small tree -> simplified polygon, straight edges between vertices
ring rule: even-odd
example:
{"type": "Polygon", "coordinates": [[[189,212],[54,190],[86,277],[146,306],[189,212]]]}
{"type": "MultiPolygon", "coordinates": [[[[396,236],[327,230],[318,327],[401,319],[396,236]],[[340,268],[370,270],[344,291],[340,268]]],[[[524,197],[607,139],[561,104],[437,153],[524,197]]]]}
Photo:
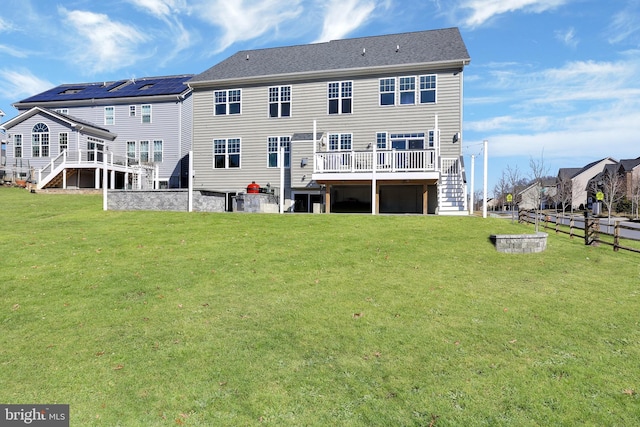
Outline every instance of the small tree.
{"type": "Polygon", "coordinates": [[[538,160],[531,158],[529,163],[532,182],[536,187],[536,191],[532,192],[530,196],[534,198],[533,203],[536,207],[535,224],[535,231],[538,232],[539,228],[539,217],[541,213],[541,205],[544,188],[543,183],[543,179],[548,173],[548,166],[545,165],[543,152],[538,160]]]}
{"type": "Polygon", "coordinates": [[[556,194],[554,198],[556,204],[561,206],[562,210],[562,213],[564,216],[567,206],[572,204],[573,188],[573,182],[571,178],[568,174],[560,173],[556,180],[556,194]]]}
{"type": "Polygon", "coordinates": [[[606,169],[595,179],[591,181],[590,188],[595,195],[600,191],[603,193],[603,197],[602,201],[606,206],[608,213],[608,223],[610,226],[611,220],[611,213],[615,206],[615,204],[623,198],[625,193],[625,180],[623,176],[611,169],[606,169]]]}

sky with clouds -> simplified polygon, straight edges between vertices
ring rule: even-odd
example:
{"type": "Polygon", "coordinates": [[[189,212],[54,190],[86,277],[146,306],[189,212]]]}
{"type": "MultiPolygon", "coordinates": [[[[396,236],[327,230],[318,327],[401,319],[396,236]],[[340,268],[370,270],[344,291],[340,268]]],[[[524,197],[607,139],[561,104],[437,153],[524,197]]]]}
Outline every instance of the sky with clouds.
{"type": "Polygon", "coordinates": [[[336,39],[452,27],[459,27],[472,59],[465,71],[463,147],[468,174],[471,154],[476,156],[476,190],[482,182],[482,140],[489,141],[489,192],[507,165],[528,176],[530,160],[543,158],[551,176],[561,167],[578,167],[603,157],[632,158],[640,157],[640,0],[415,0],[101,0],[2,0],[0,7],[0,107],[9,119],[18,113],[10,104],[60,84],[201,72],[239,50],[319,42],[336,39]]]}

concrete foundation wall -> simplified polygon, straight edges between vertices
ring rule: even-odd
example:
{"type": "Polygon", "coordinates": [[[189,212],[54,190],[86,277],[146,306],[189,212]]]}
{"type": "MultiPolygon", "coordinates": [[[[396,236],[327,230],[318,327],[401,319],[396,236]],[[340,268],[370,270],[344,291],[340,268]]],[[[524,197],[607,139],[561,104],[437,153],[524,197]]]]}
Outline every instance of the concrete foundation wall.
{"type": "MultiPolygon", "coordinates": [[[[140,190],[142,191],[132,190],[127,191],[121,190],[108,190],[108,210],[137,210],[160,211],[175,211],[188,212],[188,190],[140,190]]],[[[193,211],[206,212],[224,212],[226,198],[224,194],[202,191],[193,191],[193,211]]]]}

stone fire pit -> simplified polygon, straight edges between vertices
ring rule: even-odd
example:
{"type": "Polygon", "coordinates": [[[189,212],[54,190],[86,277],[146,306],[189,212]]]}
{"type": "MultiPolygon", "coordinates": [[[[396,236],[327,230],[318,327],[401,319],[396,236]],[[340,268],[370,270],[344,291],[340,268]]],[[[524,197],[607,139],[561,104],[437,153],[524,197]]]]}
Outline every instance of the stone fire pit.
{"type": "Polygon", "coordinates": [[[491,240],[494,244],[497,251],[505,253],[536,253],[544,251],[546,248],[548,233],[539,232],[534,234],[513,234],[491,235],[491,240]]]}

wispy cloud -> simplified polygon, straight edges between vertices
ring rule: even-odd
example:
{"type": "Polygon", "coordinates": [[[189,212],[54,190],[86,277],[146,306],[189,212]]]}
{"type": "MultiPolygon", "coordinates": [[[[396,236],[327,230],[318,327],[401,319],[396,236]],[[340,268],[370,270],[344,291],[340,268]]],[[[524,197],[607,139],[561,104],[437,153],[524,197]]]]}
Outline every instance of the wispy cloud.
{"type": "Polygon", "coordinates": [[[199,0],[193,7],[193,13],[199,18],[222,29],[222,35],[219,39],[218,45],[212,49],[212,54],[221,52],[236,42],[250,40],[268,34],[273,38],[273,33],[278,33],[280,24],[298,17],[303,11],[300,0],[293,0],[285,3],[279,0],[215,0],[211,1],[199,0]]]}
{"type": "Polygon", "coordinates": [[[567,30],[561,31],[556,31],[555,34],[557,40],[558,40],[567,46],[571,48],[576,48],[579,43],[579,39],[576,38],[576,33],[573,27],[567,30]]]}
{"type": "Polygon", "coordinates": [[[4,19],[0,16],[0,33],[6,32],[10,32],[15,30],[13,24],[8,21],[4,19]]]}
{"type": "Polygon", "coordinates": [[[165,64],[177,56],[183,51],[191,46],[193,39],[191,32],[186,29],[180,17],[183,14],[189,15],[190,9],[187,5],[186,0],[129,0],[130,3],[147,13],[162,21],[168,31],[153,31],[154,35],[163,40],[166,40],[166,44],[173,47],[170,52],[163,50],[161,65],[165,64]]]}
{"type": "Polygon", "coordinates": [[[12,47],[0,44],[0,53],[4,53],[10,56],[17,58],[25,58],[29,55],[23,50],[17,49],[12,47]]]}
{"type": "Polygon", "coordinates": [[[76,10],[70,11],[60,6],[59,12],[70,28],[77,36],[71,57],[74,61],[93,72],[111,71],[123,68],[140,60],[143,56],[137,48],[148,40],[147,36],[131,26],[121,23],[112,21],[107,15],[92,12],[76,10]]]}
{"type": "Polygon", "coordinates": [[[465,26],[473,28],[484,24],[495,17],[506,13],[520,11],[527,13],[540,13],[554,9],[570,2],[570,0],[463,0],[458,8],[465,17],[463,22],[465,26]]]}
{"type": "MultiPolygon", "coordinates": [[[[523,72],[511,66],[509,70],[489,69],[488,75],[500,75],[495,79],[489,78],[485,88],[494,94],[489,98],[483,97],[479,100],[484,103],[511,107],[512,115],[466,120],[465,130],[480,133],[491,141],[491,155],[495,157],[531,156],[544,150],[545,155],[567,159],[572,156],[581,156],[592,159],[612,155],[612,147],[615,147],[615,156],[624,157],[638,157],[637,136],[640,132],[640,73],[640,60],[635,54],[618,61],[603,62],[593,61],[575,61],[566,63],[561,67],[523,72]]],[[[582,160],[575,160],[570,163],[579,165],[582,160]]],[[[473,98],[467,100],[473,104],[473,98]]]]}
{"type": "Polygon", "coordinates": [[[367,0],[329,0],[324,5],[324,22],[321,36],[315,42],[321,42],[343,38],[351,32],[359,27],[369,19],[376,7],[376,2],[367,0]]]}
{"type": "Polygon", "coordinates": [[[623,10],[614,15],[612,20],[607,30],[609,43],[614,44],[620,43],[632,37],[632,36],[640,34],[640,2],[636,1],[628,4],[628,6],[623,10]]]}
{"type": "Polygon", "coordinates": [[[48,81],[35,76],[27,68],[7,69],[0,69],[0,94],[10,99],[20,99],[41,92],[50,88],[55,85],[48,81]]]}

